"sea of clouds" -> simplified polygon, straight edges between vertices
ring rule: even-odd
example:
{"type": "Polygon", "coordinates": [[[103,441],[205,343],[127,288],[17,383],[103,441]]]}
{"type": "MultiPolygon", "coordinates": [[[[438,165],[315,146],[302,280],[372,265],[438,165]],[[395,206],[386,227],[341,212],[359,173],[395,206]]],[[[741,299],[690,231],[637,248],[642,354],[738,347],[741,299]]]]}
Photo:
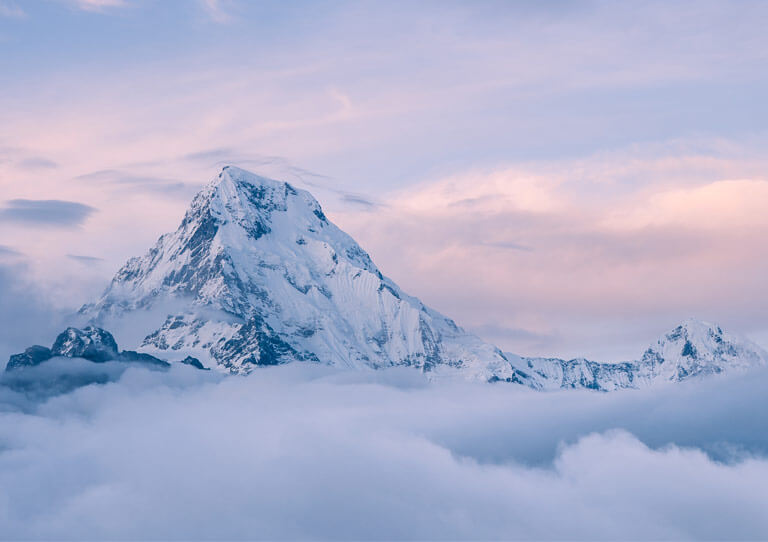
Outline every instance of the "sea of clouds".
{"type": "Polygon", "coordinates": [[[235,377],[178,366],[167,372],[93,364],[80,360],[52,360],[29,375],[37,382],[56,382],[56,374],[97,372],[97,383],[74,389],[54,386],[49,394],[6,375],[0,388],[0,538],[155,539],[331,538],[336,539],[683,539],[763,539],[768,537],[768,370],[646,390],[604,394],[582,391],[543,393],[503,384],[431,383],[410,370],[349,372],[298,364],[259,370],[247,377],[235,377]]]}

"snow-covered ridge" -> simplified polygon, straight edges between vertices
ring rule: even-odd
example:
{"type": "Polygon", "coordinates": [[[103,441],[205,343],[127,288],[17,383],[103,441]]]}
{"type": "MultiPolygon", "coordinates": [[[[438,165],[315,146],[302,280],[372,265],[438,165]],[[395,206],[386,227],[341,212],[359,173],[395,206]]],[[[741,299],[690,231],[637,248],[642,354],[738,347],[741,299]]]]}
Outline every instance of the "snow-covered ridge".
{"type": "Polygon", "coordinates": [[[248,373],[255,367],[298,360],[357,368],[366,367],[411,366],[435,376],[458,374],[472,380],[517,382],[532,385],[526,373],[514,367],[498,348],[486,343],[406,293],[380,272],[366,252],[350,237],[327,219],[317,201],[308,193],[283,182],[267,179],[229,165],[196,196],[176,232],[164,235],[145,256],[127,261],[99,301],[81,309],[94,322],[113,329],[123,317],[143,311],[149,314],[164,307],[174,306],[161,323],[146,328],[140,349],[149,352],[173,350],[189,354],[233,373],[248,373]]]}
{"type": "Polygon", "coordinates": [[[541,389],[584,388],[605,391],[628,388],[640,388],[663,382],[676,382],[708,375],[740,371],[768,365],[768,352],[753,342],[723,331],[720,326],[692,319],[688,319],[669,332],[663,335],[645,351],[640,360],[616,363],[600,363],[582,359],[565,360],[554,358],[518,358],[518,367],[527,372],[541,389]]]}

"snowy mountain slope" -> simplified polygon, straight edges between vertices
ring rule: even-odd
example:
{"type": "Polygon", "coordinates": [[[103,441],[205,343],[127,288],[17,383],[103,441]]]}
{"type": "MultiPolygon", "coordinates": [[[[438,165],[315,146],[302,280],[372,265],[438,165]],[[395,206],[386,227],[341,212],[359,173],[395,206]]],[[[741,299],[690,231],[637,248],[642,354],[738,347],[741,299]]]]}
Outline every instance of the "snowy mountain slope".
{"type": "Polygon", "coordinates": [[[689,319],[661,337],[645,351],[640,360],[616,363],[600,363],[582,359],[565,360],[554,358],[520,358],[508,355],[519,369],[528,373],[540,389],[561,389],[582,388],[606,391],[628,388],[641,388],[661,382],[677,382],[701,376],[746,370],[755,367],[768,365],[768,352],[752,342],[726,332],[716,325],[689,319]]]}
{"type": "Polygon", "coordinates": [[[151,352],[171,350],[194,356],[233,373],[249,373],[254,367],[300,360],[354,368],[367,367],[412,366],[432,375],[459,375],[470,380],[515,382],[535,386],[524,370],[515,368],[499,349],[462,330],[455,323],[402,291],[396,284],[382,275],[366,252],[355,241],[326,218],[319,204],[309,193],[282,182],[264,178],[228,165],[193,201],[176,232],[164,235],[145,256],[127,261],[99,301],[80,310],[94,323],[114,330],[124,318],[137,315],[167,314],[167,318],[144,329],[141,350],[151,352]]]}

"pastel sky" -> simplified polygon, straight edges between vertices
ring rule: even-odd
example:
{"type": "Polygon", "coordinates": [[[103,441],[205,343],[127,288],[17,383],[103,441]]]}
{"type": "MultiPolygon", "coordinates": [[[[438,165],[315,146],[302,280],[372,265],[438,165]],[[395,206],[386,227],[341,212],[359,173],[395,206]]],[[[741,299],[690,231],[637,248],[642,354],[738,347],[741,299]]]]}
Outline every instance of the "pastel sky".
{"type": "Polygon", "coordinates": [[[71,310],[98,294],[126,258],[143,253],[161,233],[175,229],[193,193],[227,163],[286,180],[313,192],[334,221],[360,242],[383,271],[409,292],[491,342],[516,353],[614,360],[636,358],[655,337],[688,316],[713,321],[768,345],[768,105],[768,2],[292,2],[117,0],[0,0],[0,294],[0,322],[10,322],[27,302],[8,303],[11,295],[30,296],[56,310],[71,310]]]}

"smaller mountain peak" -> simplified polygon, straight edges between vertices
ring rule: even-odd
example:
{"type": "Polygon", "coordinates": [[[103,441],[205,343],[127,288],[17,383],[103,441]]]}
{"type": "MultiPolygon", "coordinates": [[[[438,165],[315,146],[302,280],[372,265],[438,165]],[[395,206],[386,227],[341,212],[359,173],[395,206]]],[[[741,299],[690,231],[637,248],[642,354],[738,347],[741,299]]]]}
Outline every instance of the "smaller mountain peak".
{"type": "Polygon", "coordinates": [[[734,369],[744,369],[754,366],[765,365],[768,360],[768,353],[748,339],[726,332],[718,325],[689,318],[663,336],[644,353],[641,363],[648,364],[660,379],[674,381],[679,381],[695,375],[719,373],[734,369]]]}
{"type": "Polygon", "coordinates": [[[721,342],[726,334],[719,325],[690,317],[684,320],[674,329],[666,334],[666,339],[674,341],[681,340],[699,342],[721,342]]]}
{"type": "Polygon", "coordinates": [[[104,361],[110,359],[118,353],[118,347],[112,334],[98,327],[89,326],[82,329],[69,327],[57,337],[51,350],[53,356],[74,357],[82,357],[94,361],[104,361]]]}

